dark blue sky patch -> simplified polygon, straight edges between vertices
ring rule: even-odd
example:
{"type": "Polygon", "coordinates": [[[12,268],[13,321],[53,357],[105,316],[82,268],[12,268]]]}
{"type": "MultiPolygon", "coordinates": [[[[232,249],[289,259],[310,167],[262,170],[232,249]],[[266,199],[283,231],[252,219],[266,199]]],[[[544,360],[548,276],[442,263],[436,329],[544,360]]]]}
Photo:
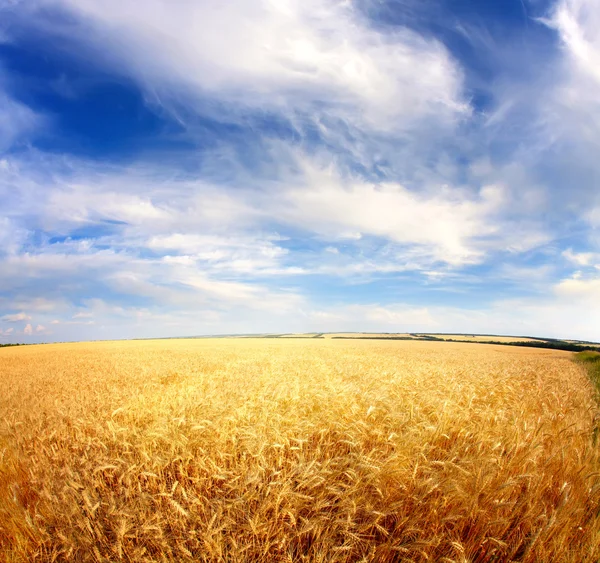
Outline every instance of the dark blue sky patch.
{"type": "Polygon", "coordinates": [[[58,52],[28,45],[1,45],[0,56],[4,66],[12,75],[12,92],[15,97],[36,111],[51,118],[52,128],[36,140],[35,146],[42,150],[96,158],[103,157],[120,160],[133,156],[144,147],[156,142],[156,138],[176,128],[176,124],[167,121],[148,107],[141,92],[135,84],[121,77],[108,75],[91,67],[82,67],[79,61],[60,56],[58,52]]]}
{"type": "Polygon", "coordinates": [[[122,228],[126,223],[114,221],[105,221],[103,222],[85,226],[71,231],[67,234],[64,234],[52,236],[48,239],[49,244],[60,244],[69,241],[94,240],[116,235],[122,230],[122,228]]]}
{"type": "Polygon", "coordinates": [[[34,143],[39,150],[123,162],[142,157],[151,160],[154,153],[171,153],[175,164],[178,160],[186,168],[186,160],[198,160],[204,151],[212,151],[226,144],[235,152],[237,162],[251,169],[262,160],[265,143],[272,138],[296,143],[302,138],[284,117],[261,110],[231,113],[231,109],[216,100],[190,100],[188,105],[164,107],[147,99],[137,84],[119,74],[110,74],[90,61],[88,65],[82,58],[66,56],[64,50],[57,50],[53,42],[42,37],[35,44],[24,39],[22,43],[0,44],[0,60],[11,76],[11,93],[18,100],[51,119],[52,127],[37,138],[34,143]]]}

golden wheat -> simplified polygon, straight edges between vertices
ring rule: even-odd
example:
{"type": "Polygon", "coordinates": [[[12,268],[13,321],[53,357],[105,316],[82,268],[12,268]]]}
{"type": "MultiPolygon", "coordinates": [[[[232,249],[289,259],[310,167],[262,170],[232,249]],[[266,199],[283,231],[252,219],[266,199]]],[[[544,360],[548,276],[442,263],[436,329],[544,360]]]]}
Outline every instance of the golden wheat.
{"type": "Polygon", "coordinates": [[[597,411],[590,382],[568,353],[467,344],[385,341],[219,339],[215,340],[119,342],[35,346],[0,350],[0,561],[10,563],[30,561],[238,562],[271,561],[350,562],[360,561],[453,562],[591,562],[600,560],[600,495],[599,452],[593,441],[597,411]]]}

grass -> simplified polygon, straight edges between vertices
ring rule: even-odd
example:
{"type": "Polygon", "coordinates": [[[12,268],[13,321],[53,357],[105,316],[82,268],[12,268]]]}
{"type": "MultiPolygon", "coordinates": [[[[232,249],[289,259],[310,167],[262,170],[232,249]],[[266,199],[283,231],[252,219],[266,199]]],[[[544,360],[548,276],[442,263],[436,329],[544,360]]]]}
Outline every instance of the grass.
{"type": "Polygon", "coordinates": [[[576,360],[586,368],[598,394],[600,394],[600,353],[593,351],[584,351],[576,354],[575,356],[576,360]]]}
{"type": "Polygon", "coordinates": [[[589,380],[568,352],[446,343],[304,339],[229,339],[123,342],[6,348],[0,352],[0,561],[11,563],[30,561],[241,562],[252,561],[379,562],[594,562],[600,559],[600,451],[593,445],[592,433],[598,409],[589,380]]]}

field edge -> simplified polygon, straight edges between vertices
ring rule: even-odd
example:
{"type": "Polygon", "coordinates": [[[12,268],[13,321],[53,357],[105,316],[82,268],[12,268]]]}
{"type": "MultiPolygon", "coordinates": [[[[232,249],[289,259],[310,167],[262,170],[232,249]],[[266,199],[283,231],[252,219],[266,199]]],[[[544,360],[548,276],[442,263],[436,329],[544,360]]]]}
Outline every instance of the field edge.
{"type": "Polygon", "coordinates": [[[590,379],[594,385],[596,393],[596,398],[600,403],[600,352],[592,351],[581,351],[575,355],[575,361],[584,367],[587,371],[590,379]]]}

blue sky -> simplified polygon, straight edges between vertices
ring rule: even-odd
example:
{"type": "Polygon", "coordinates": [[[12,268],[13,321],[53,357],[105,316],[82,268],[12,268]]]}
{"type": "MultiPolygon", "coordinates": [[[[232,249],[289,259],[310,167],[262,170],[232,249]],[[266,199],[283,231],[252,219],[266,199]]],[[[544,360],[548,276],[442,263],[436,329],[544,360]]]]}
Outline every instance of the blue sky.
{"type": "Polygon", "coordinates": [[[390,0],[232,0],[226,3],[209,0],[0,0],[0,342],[29,342],[240,333],[332,331],[427,331],[535,335],[600,341],[600,0],[390,0]]]}

